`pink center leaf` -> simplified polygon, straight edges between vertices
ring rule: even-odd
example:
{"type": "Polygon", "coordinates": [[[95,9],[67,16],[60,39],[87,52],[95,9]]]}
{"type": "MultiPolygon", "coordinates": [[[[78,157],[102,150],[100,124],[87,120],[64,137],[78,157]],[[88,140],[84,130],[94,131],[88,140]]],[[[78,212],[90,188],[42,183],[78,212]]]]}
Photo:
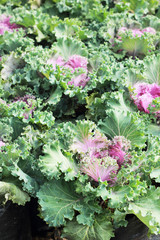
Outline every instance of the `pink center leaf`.
{"type": "Polygon", "coordinates": [[[8,16],[8,17],[4,14],[0,16],[0,35],[3,35],[5,31],[9,32],[13,32],[13,30],[18,30],[19,26],[14,23],[12,25],[10,22],[11,16],[8,16]]]}
{"type": "Polygon", "coordinates": [[[71,69],[71,74],[72,72],[75,76],[68,82],[68,85],[80,86],[85,87],[85,86],[89,80],[89,79],[87,76],[88,73],[87,66],[88,63],[87,58],[83,57],[79,55],[73,55],[67,60],[69,61],[65,61],[61,56],[50,58],[47,62],[47,63],[52,65],[54,70],[56,69],[56,65],[61,66],[65,68],[71,69]],[[83,73],[79,73],[78,70],[79,68],[83,70],[85,72],[83,73]]]}
{"type": "Polygon", "coordinates": [[[54,57],[49,59],[47,62],[47,64],[51,64],[52,65],[54,70],[56,69],[56,65],[60,66],[64,66],[65,62],[61,56],[57,56],[59,57],[54,57]]]}
{"type": "Polygon", "coordinates": [[[135,37],[140,37],[144,34],[143,33],[140,29],[132,29],[131,32],[132,30],[132,35],[135,37]]]}
{"type": "Polygon", "coordinates": [[[85,86],[89,80],[90,78],[86,76],[88,75],[84,73],[79,75],[78,75],[71,79],[72,80],[68,82],[68,85],[80,86],[85,87],[85,86]]]}
{"type": "Polygon", "coordinates": [[[86,137],[81,141],[80,141],[76,139],[72,145],[71,148],[71,150],[78,153],[83,155],[87,153],[88,154],[90,158],[96,157],[107,156],[105,155],[109,152],[105,150],[107,149],[110,142],[106,137],[101,135],[98,132],[94,137],[90,136],[86,137]]]}
{"type": "Polygon", "coordinates": [[[110,156],[117,160],[118,165],[121,166],[128,157],[128,153],[127,152],[131,146],[130,143],[131,142],[122,136],[117,136],[112,140],[112,143],[109,147],[109,156],[110,156]]]}
{"type": "Polygon", "coordinates": [[[0,147],[5,146],[5,143],[4,142],[0,140],[0,147]]]}
{"type": "Polygon", "coordinates": [[[141,30],[142,29],[130,29],[125,27],[121,27],[118,32],[117,38],[118,37],[120,40],[121,38],[121,36],[120,35],[129,31],[131,31],[133,37],[141,37],[141,36],[145,34],[143,33],[148,33],[154,35],[156,34],[156,30],[154,28],[150,27],[145,28],[141,30]]]}
{"type": "Polygon", "coordinates": [[[90,130],[85,131],[85,128],[82,127],[78,129],[78,136],[74,140],[72,145],[70,149],[75,153],[79,154],[80,165],[81,171],[89,176],[96,181],[107,181],[113,184],[116,180],[116,175],[123,164],[128,163],[131,157],[128,153],[128,151],[131,146],[129,140],[122,136],[116,136],[112,141],[108,140],[106,136],[97,131],[95,133],[88,131],[90,130]]]}
{"type": "Polygon", "coordinates": [[[144,28],[142,31],[143,33],[146,32],[151,34],[154,35],[156,34],[156,30],[155,29],[151,27],[146,27],[148,28],[144,28]]]}
{"type": "Polygon", "coordinates": [[[99,180],[103,182],[103,181],[107,181],[113,184],[116,180],[116,175],[118,168],[118,166],[116,160],[110,157],[107,157],[102,160],[103,159],[98,159],[96,158],[91,160],[91,159],[84,158],[82,162],[81,163],[81,171],[91,177],[94,181],[99,182],[99,180]]]}
{"type": "MultiPolygon", "coordinates": [[[[135,101],[134,102],[137,106],[140,111],[145,111],[143,112],[149,113],[149,112],[148,108],[150,104],[152,104],[152,102],[155,98],[160,97],[160,86],[159,86],[155,83],[151,84],[145,83],[136,83],[133,87],[133,94],[131,94],[131,98],[135,101]]],[[[154,107],[154,105],[152,105],[150,106],[154,107]]]]}
{"type": "Polygon", "coordinates": [[[72,68],[74,70],[78,68],[82,68],[86,70],[87,72],[87,66],[88,62],[86,58],[79,55],[72,55],[66,63],[65,66],[66,67],[72,68]]]}

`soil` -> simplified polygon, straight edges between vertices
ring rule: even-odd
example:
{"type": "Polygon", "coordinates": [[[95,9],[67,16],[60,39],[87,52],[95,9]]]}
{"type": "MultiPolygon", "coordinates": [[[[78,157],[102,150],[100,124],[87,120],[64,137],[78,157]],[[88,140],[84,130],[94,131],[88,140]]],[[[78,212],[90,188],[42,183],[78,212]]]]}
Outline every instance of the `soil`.
{"type": "Polygon", "coordinates": [[[32,240],[68,240],[64,238],[62,238],[60,237],[61,233],[62,232],[58,229],[54,229],[54,230],[46,232],[47,233],[43,232],[45,233],[38,233],[43,235],[39,236],[41,235],[33,237],[32,240]]]}

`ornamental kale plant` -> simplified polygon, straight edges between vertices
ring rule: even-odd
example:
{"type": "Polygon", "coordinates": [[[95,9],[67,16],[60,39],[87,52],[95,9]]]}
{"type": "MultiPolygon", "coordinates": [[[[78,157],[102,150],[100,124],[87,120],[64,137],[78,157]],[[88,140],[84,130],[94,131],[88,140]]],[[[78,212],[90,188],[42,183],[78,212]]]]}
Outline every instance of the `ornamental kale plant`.
{"type": "Polygon", "coordinates": [[[125,27],[121,27],[118,31],[117,35],[118,41],[116,40],[115,44],[118,44],[120,49],[118,50],[124,50],[135,57],[136,56],[140,54],[145,55],[146,55],[154,49],[155,49],[156,39],[156,31],[155,29],[151,27],[147,27],[143,29],[133,28],[134,29],[129,29],[125,27]]]}
{"type": "Polygon", "coordinates": [[[135,216],[146,226],[151,234],[160,234],[160,148],[159,144],[160,134],[159,122],[160,112],[160,21],[159,6],[158,1],[133,1],[65,0],[21,1],[0,1],[0,142],[0,201],[1,205],[9,201],[23,206],[33,198],[38,202],[39,216],[51,227],[58,228],[62,237],[68,240],[111,240],[118,228],[128,226],[127,216],[135,216]]]}

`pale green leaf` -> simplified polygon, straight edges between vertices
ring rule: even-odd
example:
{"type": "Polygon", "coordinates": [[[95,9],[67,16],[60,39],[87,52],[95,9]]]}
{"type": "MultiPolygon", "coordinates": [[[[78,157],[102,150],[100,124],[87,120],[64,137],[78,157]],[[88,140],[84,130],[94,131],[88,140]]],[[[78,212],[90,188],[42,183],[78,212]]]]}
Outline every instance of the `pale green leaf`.
{"type": "Polygon", "coordinates": [[[54,46],[54,50],[67,61],[68,60],[70,56],[74,55],[78,55],[82,56],[87,57],[87,51],[85,47],[85,45],[83,45],[83,43],[77,40],[70,38],[59,38],[57,42],[54,46]]]}
{"type": "Polygon", "coordinates": [[[55,105],[60,101],[62,94],[62,90],[58,85],[57,88],[51,92],[51,94],[48,100],[47,99],[47,103],[54,105],[55,105]]]}
{"type": "Polygon", "coordinates": [[[11,54],[8,58],[7,56],[7,59],[3,65],[2,63],[3,68],[1,72],[1,75],[2,79],[7,80],[16,68],[24,66],[24,62],[19,58],[16,58],[12,52],[11,54]]]}
{"type": "Polygon", "coordinates": [[[17,203],[19,205],[26,205],[24,204],[30,200],[30,198],[28,194],[24,192],[19,188],[15,185],[13,183],[5,182],[0,181],[0,198],[3,199],[4,202],[8,202],[6,201],[10,200],[14,203],[17,203]]]}
{"type": "Polygon", "coordinates": [[[77,170],[76,163],[75,165],[74,161],[69,153],[66,153],[66,156],[62,153],[61,148],[57,140],[52,143],[53,144],[45,145],[44,150],[44,156],[41,156],[40,158],[39,165],[41,169],[42,172],[50,179],[54,178],[52,177],[58,178],[61,172],[65,173],[67,179],[73,178],[76,174],[77,170]]]}
{"type": "Polygon", "coordinates": [[[122,46],[123,49],[128,52],[134,55],[134,56],[138,54],[138,53],[147,54],[148,46],[148,42],[143,39],[136,39],[138,38],[134,39],[126,38],[127,39],[123,39],[122,46]]]}
{"type": "Polygon", "coordinates": [[[156,182],[160,183],[160,168],[155,168],[157,169],[152,170],[151,174],[150,172],[150,177],[155,179],[156,182]]]}
{"type": "Polygon", "coordinates": [[[159,56],[152,58],[154,59],[149,59],[145,61],[144,62],[145,71],[144,72],[144,77],[145,77],[147,82],[150,83],[158,83],[156,84],[160,85],[160,55],[157,55],[159,56]]]}
{"type": "Polygon", "coordinates": [[[147,195],[142,196],[140,199],[134,202],[130,202],[129,205],[129,213],[132,213],[136,215],[149,229],[152,233],[160,233],[160,192],[160,188],[155,189],[154,187],[153,187],[149,189],[147,195]]]}
{"type": "Polygon", "coordinates": [[[130,98],[129,93],[125,91],[125,93],[123,92],[117,91],[119,92],[116,92],[112,93],[111,97],[107,102],[107,103],[111,108],[112,109],[119,110],[127,112],[133,112],[134,108],[133,109],[134,105],[132,107],[132,104],[130,98]]]}
{"type": "Polygon", "coordinates": [[[123,136],[127,139],[131,141],[131,142],[134,146],[143,147],[145,143],[146,139],[145,135],[144,137],[144,132],[139,130],[137,125],[133,123],[133,121],[131,115],[121,111],[111,111],[110,115],[104,121],[103,123],[102,120],[99,124],[100,129],[102,130],[104,134],[111,138],[113,138],[116,136],[123,136]]]}
{"type": "Polygon", "coordinates": [[[35,194],[35,193],[38,189],[38,185],[35,180],[36,179],[34,179],[24,172],[23,172],[21,168],[19,168],[17,164],[14,164],[14,167],[10,168],[11,170],[11,174],[16,177],[18,177],[21,182],[22,180],[23,188],[24,190],[28,192],[32,195],[35,194]]]}
{"type": "Polygon", "coordinates": [[[55,30],[55,34],[57,38],[61,38],[62,36],[67,37],[72,36],[74,34],[74,30],[72,26],[70,25],[64,24],[66,23],[63,23],[59,24],[56,28],[55,26],[54,32],[55,30]]]}
{"type": "Polygon", "coordinates": [[[0,123],[0,139],[3,139],[1,140],[6,141],[11,140],[11,135],[13,134],[13,130],[12,127],[5,123],[1,122],[0,123]]]}
{"type": "Polygon", "coordinates": [[[155,124],[150,124],[148,127],[148,132],[153,135],[156,136],[160,137],[160,126],[155,124]]]}
{"type": "Polygon", "coordinates": [[[117,208],[115,207],[119,208],[117,207],[121,205],[119,204],[122,204],[127,201],[127,195],[131,194],[130,193],[130,189],[131,190],[129,186],[125,185],[127,186],[117,187],[117,189],[112,190],[114,191],[110,190],[108,193],[108,196],[106,196],[110,199],[109,202],[109,206],[112,208],[117,208]]]}
{"type": "Polygon", "coordinates": [[[74,130],[76,134],[76,139],[81,142],[85,141],[84,140],[84,139],[88,139],[88,137],[93,135],[93,130],[95,130],[96,126],[93,122],[89,121],[85,121],[86,120],[82,121],[78,121],[75,127],[74,126],[74,130]]]}

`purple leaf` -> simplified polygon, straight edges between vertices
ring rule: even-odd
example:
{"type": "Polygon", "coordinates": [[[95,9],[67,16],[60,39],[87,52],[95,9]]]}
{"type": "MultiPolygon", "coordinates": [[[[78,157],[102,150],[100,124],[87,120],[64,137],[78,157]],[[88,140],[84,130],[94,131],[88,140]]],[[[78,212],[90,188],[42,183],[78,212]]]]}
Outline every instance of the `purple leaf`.
{"type": "Polygon", "coordinates": [[[0,140],[0,147],[5,146],[5,143],[4,142],[0,140]]]}
{"type": "MultiPolygon", "coordinates": [[[[134,102],[137,106],[140,111],[145,111],[143,112],[149,113],[148,106],[149,108],[149,106],[155,98],[160,97],[160,86],[159,86],[155,83],[151,84],[145,83],[136,83],[133,87],[133,94],[131,96],[134,101],[134,102]]],[[[155,106],[153,105],[152,105],[153,107],[155,106]]]]}
{"type": "Polygon", "coordinates": [[[0,16],[0,35],[3,35],[5,31],[9,32],[13,32],[14,29],[18,29],[20,27],[14,23],[11,24],[10,22],[11,16],[8,16],[8,17],[4,14],[0,16]]]}

